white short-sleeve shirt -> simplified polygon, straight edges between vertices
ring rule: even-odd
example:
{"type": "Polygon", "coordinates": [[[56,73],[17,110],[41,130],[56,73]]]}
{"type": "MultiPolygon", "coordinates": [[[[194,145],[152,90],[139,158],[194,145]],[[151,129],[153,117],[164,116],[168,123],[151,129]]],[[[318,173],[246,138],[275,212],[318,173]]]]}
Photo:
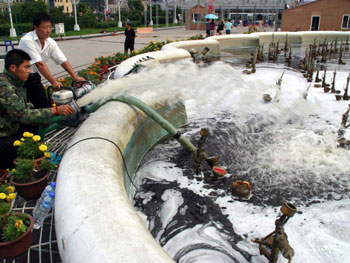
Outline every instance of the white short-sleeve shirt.
{"type": "Polygon", "coordinates": [[[30,65],[31,63],[31,73],[35,73],[39,71],[34,64],[41,61],[45,63],[51,58],[57,65],[60,65],[68,60],[58,46],[55,40],[49,37],[49,38],[45,40],[45,44],[43,50],[40,41],[37,35],[35,30],[28,33],[23,37],[21,39],[19,44],[19,48],[29,54],[31,58],[30,65]]]}

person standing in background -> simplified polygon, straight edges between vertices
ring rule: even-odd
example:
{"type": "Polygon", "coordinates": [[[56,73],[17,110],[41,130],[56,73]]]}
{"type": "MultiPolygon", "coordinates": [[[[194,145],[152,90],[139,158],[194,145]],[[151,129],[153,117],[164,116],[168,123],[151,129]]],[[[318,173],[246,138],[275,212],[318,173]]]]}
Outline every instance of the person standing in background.
{"type": "Polygon", "coordinates": [[[205,27],[206,33],[206,37],[209,37],[210,35],[210,24],[209,19],[206,19],[205,27]]]}
{"type": "Polygon", "coordinates": [[[216,32],[216,24],[214,20],[215,19],[212,19],[209,25],[210,29],[210,36],[215,36],[216,32]]]}
{"type": "Polygon", "coordinates": [[[224,21],[222,20],[218,23],[217,30],[218,35],[222,35],[223,34],[224,26],[224,21]]]}
{"type": "Polygon", "coordinates": [[[225,26],[226,34],[231,34],[231,31],[233,27],[233,25],[231,21],[233,20],[229,19],[229,21],[225,23],[225,26]]]}
{"type": "Polygon", "coordinates": [[[27,98],[34,106],[34,108],[45,108],[50,107],[50,102],[46,94],[44,87],[41,82],[41,77],[39,72],[50,82],[55,90],[58,90],[63,86],[52,74],[46,64],[51,57],[57,65],[61,65],[73,78],[77,82],[84,81],[84,78],[77,75],[61,50],[58,46],[55,40],[53,40],[50,36],[52,29],[52,21],[50,16],[46,13],[39,13],[34,16],[33,21],[34,30],[26,34],[20,41],[19,48],[27,53],[31,57],[30,66],[31,64],[29,79],[24,83],[23,87],[26,88],[27,98]]]}
{"type": "Polygon", "coordinates": [[[131,26],[131,23],[129,22],[126,23],[125,35],[126,39],[125,37],[124,49],[124,53],[128,53],[129,48],[130,49],[130,53],[134,52],[134,44],[136,35],[134,30],[131,26]]]}

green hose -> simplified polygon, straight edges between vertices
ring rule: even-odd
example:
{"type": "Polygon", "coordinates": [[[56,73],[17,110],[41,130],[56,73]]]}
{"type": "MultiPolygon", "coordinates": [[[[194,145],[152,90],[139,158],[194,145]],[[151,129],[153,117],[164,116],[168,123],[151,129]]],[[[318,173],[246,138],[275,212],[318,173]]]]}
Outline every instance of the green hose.
{"type": "Polygon", "coordinates": [[[39,125],[38,131],[38,135],[40,135],[44,140],[45,135],[49,132],[59,128],[63,126],[55,122],[57,122],[57,121],[65,118],[65,116],[52,116],[51,119],[51,124],[48,126],[43,125],[39,125]]]}
{"type": "Polygon", "coordinates": [[[111,101],[116,101],[123,102],[127,104],[132,105],[136,107],[145,113],[162,127],[172,136],[176,139],[186,148],[191,151],[195,152],[197,149],[190,141],[178,132],[176,128],[172,125],[153,109],[143,102],[135,97],[127,95],[120,95],[119,97],[113,98],[107,100],[102,103],[96,103],[89,105],[85,107],[86,112],[90,113],[95,111],[104,104],[111,101]]]}

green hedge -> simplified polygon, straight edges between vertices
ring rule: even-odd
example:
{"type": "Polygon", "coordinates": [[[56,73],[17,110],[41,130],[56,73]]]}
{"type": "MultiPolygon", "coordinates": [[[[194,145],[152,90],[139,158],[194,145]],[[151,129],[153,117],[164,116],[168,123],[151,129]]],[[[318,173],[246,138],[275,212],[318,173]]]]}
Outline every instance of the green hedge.
{"type": "Polygon", "coordinates": [[[78,17],[78,23],[80,26],[80,28],[95,28],[97,23],[97,20],[95,15],[91,14],[85,14],[83,15],[78,17]]]}
{"type": "MultiPolygon", "coordinates": [[[[133,28],[137,27],[142,25],[143,24],[139,21],[130,21],[131,24],[133,28]]],[[[125,21],[123,24],[124,28],[126,24],[126,23],[125,21]]]]}
{"type": "Polygon", "coordinates": [[[113,27],[117,27],[118,22],[116,21],[110,21],[106,22],[100,22],[96,23],[96,28],[101,28],[103,29],[113,27]]]}
{"type": "MultiPolygon", "coordinates": [[[[33,30],[33,26],[32,23],[23,23],[18,26],[14,25],[14,26],[16,30],[17,36],[21,36],[23,34],[21,33],[26,33],[33,30]]],[[[10,24],[1,24],[0,27],[0,36],[8,37],[9,35],[10,24]]]]}

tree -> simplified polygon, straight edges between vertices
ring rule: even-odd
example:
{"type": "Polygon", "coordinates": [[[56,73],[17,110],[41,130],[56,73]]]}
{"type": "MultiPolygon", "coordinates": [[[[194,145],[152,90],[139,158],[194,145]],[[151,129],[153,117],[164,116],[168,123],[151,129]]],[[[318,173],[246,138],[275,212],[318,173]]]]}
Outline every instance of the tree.
{"type": "Polygon", "coordinates": [[[39,0],[37,1],[18,3],[14,4],[14,11],[19,13],[21,22],[24,23],[32,23],[33,16],[38,13],[43,12],[48,12],[48,7],[44,1],[43,0],[39,0]]]}
{"type": "Polygon", "coordinates": [[[142,21],[144,12],[144,7],[141,1],[142,0],[129,0],[128,3],[129,10],[127,11],[126,15],[129,20],[138,22],[142,21]]]}
{"type": "Polygon", "coordinates": [[[79,13],[84,14],[91,13],[91,11],[87,5],[86,3],[82,2],[80,2],[77,7],[78,14],[81,14],[79,13]]]}
{"type": "Polygon", "coordinates": [[[9,24],[9,20],[10,21],[8,12],[0,12],[0,24],[9,24]]]}
{"type": "Polygon", "coordinates": [[[49,14],[51,17],[53,21],[53,24],[59,23],[63,23],[65,19],[65,14],[63,13],[63,9],[64,7],[62,6],[60,7],[55,7],[51,9],[50,10],[49,14]]]}

